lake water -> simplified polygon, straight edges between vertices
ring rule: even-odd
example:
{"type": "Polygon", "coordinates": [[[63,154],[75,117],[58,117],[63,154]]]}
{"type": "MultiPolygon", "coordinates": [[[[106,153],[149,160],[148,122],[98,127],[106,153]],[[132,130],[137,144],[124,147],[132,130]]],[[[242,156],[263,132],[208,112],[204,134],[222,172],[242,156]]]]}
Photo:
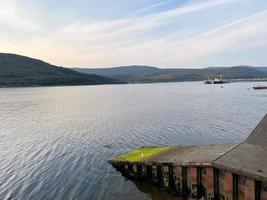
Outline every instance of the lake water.
{"type": "Polygon", "coordinates": [[[237,83],[221,85],[205,85],[201,82],[184,83],[115,85],[95,86],[60,87],[26,88],[16,88],[0,89],[0,199],[10,199],[21,200],[32,199],[36,200],[73,199],[136,200],[161,199],[160,196],[140,191],[134,183],[126,180],[107,163],[107,159],[117,154],[145,145],[183,145],[242,142],[267,111],[267,90],[256,91],[251,88],[256,83],[237,83]]]}

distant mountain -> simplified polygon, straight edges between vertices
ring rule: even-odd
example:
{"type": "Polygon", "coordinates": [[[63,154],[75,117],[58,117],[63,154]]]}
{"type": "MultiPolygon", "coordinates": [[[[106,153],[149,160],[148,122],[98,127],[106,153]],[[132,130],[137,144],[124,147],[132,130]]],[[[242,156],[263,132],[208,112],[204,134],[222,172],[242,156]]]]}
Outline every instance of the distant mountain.
{"type": "Polygon", "coordinates": [[[118,80],[130,82],[132,81],[131,77],[134,73],[136,75],[138,74],[147,75],[162,71],[161,70],[161,69],[155,67],[145,66],[139,66],[136,65],[132,66],[125,66],[110,68],[71,68],[74,70],[83,73],[93,74],[97,74],[103,76],[113,78],[118,80]]]}
{"type": "Polygon", "coordinates": [[[225,67],[212,67],[201,69],[181,69],[176,68],[172,69],[163,69],[154,67],[146,66],[129,66],[109,68],[92,68],[94,69],[86,68],[72,68],[75,70],[85,73],[93,73],[104,76],[112,78],[131,83],[139,83],[162,82],[166,82],[189,81],[199,81],[210,78],[215,78],[223,74],[225,79],[251,78],[260,78],[267,77],[267,67],[257,67],[245,66],[241,66],[225,67]]]}
{"type": "Polygon", "coordinates": [[[0,53],[0,87],[9,87],[14,86],[18,87],[23,86],[42,86],[65,85],[83,85],[106,84],[112,84],[119,83],[119,81],[109,78],[103,77],[99,75],[93,75],[85,74],[65,68],[52,65],[47,63],[40,60],[35,59],[19,55],[13,54],[0,53]]]}
{"type": "Polygon", "coordinates": [[[255,69],[256,69],[263,72],[267,73],[267,67],[255,67],[255,69]]]}
{"type": "Polygon", "coordinates": [[[226,79],[245,78],[260,78],[267,77],[267,67],[236,66],[232,67],[212,67],[201,69],[184,69],[180,68],[172,69],[165,69],[149,66],[140,66],[136,65],[132,66],[125,66],[110,68],[75,68],[71,69],[55,66],[40,60],[35,59],[19,55],[13,54],[0,53],[0,87],[40,86],[69,85],[85,85],[106,84],[129,83],[141,83],[164,82],[191,81],[199,81],[210,78],[216,78],[222,73],[226,79]]]}

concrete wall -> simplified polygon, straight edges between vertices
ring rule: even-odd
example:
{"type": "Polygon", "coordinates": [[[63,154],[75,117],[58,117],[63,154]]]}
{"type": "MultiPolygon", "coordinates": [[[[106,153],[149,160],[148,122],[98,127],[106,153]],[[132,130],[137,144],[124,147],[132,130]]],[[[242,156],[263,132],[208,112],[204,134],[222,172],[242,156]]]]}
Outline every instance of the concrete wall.
{"type": "Polygon", "coordinates": [[[175,190],[178,196],[187,196],[192,198],[190,199],[198,199],[202,194],[204,199],[211,200],[215,199],[215,194],[214,190],[217,186],[219,193],[219,200],[233,200],[234,198],[240,200],[267,200],[267,183],[258,182],[252,179],[239,175],[233,175],[230,171],[220,170],[215,170],[219,173],[215,173],[213,167],[198,167],[192,166],[188,167],[177,166],[173,166],[169,164],[158,164],[142,165],[134,163],[135,164],[129,164],[121,165],[120,169],[125,173],[129,175],[137,178],[141,178],[145,177],[151,179],[155,183],[161,187],[170,189],[171,190],[175,190]],[[213,182],[216,178],[215,174],[218,174],[218,185],[213,182]],[[150,177],[148,174],[148,167],[150,167],[150,173],[150,177]],[[237,191],[234,195],[234,188],[238,188],[235,190],[237,191]],[[204,193],[200,192],[198,191],[204,191],[204,193]]]}

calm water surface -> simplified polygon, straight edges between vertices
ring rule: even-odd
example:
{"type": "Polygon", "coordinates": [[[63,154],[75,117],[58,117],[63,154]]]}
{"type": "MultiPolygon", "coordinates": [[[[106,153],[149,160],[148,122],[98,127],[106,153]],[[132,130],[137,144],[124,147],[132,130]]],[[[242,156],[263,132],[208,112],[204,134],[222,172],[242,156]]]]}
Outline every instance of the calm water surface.
{"type": "Polygon", "coordinates": [[[139,200],[160,199],[159,195],[140,191],[134,183],[127,181],[105,161],[114,155],[143,145],[182,145],[241,142],[245,138],[267,111],[267,90],[257,91],[252,90],[253,83],[237,83],[224,85],[222,89],[220,85],[205,85],[199,82],[193,83],[176,83],[154,84],[65,87],[24,88],[0,89],[0,199],[24,200],[29,199],[43,199],[47,200],[62,199],[92,199],[117,200],[122,199],[139,200]]]}

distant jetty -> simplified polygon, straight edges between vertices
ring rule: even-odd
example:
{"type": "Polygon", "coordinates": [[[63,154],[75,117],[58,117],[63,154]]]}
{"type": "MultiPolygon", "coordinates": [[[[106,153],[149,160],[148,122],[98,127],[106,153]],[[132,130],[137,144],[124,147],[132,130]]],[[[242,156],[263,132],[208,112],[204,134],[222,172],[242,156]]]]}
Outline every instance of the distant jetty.
{"type": "Polygon", "coordinates": [[[245,82],[267,82],[267,78],[249,78],[245,79],[221,79],[223,80],[219,79],[215,79],[213,80],[209,79],[204,81],[205,84],[219,84],[230,83],[245,82]]]}
{"type": "Polygon", "coordinates": [[[227,79],[227,81],[231,83],[234,82],[267,82],[267,78],[248,78],[246,79],[227,79]]]}
{"type": "Polygon", "coordinates": [[[117,156],[108,161],[124,176],[129,177],[134,180],[148,181],[174,194],[178,197],[183,197],[184,199],[231,200],[267,200],[267,162],[266,158],[267,148],[267,113],[265,116],[243,143],[239,144],[210,145],[192,146],[162,147],[143,147],[117,156]]]}

